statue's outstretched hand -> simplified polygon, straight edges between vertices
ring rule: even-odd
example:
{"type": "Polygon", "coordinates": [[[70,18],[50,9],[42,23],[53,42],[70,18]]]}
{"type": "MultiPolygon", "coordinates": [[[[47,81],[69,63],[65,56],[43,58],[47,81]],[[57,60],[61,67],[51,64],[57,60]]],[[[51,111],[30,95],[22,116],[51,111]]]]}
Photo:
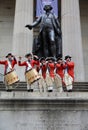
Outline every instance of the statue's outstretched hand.
{"type": "Polygon", "coordinates": [[[32,29],[32,25],[27,25],[24,27],[26,27],[31,30],[32,29]]]}

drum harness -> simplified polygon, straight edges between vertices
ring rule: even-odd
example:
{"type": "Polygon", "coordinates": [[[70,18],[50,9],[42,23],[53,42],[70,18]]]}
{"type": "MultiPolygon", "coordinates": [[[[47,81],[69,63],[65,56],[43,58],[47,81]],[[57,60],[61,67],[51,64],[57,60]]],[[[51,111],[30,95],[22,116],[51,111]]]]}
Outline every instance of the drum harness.
{"type": "Polygon", "coordinates": [[[8,61],[7,71],[6,69],[7,72],[6,73],[10,72],[12,70],[12,66],[10,61],[8,59],[7,63],[8,61]]]}
{"type": "Polygon", "coordinates": [[[32,67],[30,63],[28,62],[30,61],[26,61],[26,62],[28,66],[26,69],[26,71],[28,71],[32,69],[32,67]]]}
{"type": "MultiPolygon", "coordinates": [[[[10,61],[8,61],[8,65],[6,69],[7,69],[7,72],[6,73],[10,72],[12,69],[12,67],[10,61]]],[[[0,73],[1,76],[4,77],[4,74],[0,73]]]]}

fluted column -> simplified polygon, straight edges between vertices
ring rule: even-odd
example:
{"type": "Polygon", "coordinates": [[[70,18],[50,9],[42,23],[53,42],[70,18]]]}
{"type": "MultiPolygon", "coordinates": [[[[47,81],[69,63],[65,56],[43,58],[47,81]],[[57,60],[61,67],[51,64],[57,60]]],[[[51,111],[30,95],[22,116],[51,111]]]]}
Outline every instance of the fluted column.
{"type": "MultiPolygon", "coordinates": [[[[30,25],[33,21],[33,0],[16,0],[15,16],[14,25],[13,40],[13,52],[17,57],[20,56],[24,56],[26,53],[31,52],[32,48],[33,36],[33,31],[31,31],[26,28],[25,29],[25,25],[30,23],[30,25]]],[[[21,79],[22,81],[24,78],[22,74],[23,74],[23,69],[20,69],[20,71],[18,67],[18,72],[21,79]]]]}
{"type": "Polygon", "coordinates": [[[82,42],[81,30],[80,19],[80,13],[79,4],[79,0],[61,0],[62,3],[61,4],[62,8],[61,6],[62,11],[61,9],[62,15],[62,30],[63,46],[63,52],[64,56],[69,54],[70,56],[71,54],[73,61],[74,59],[75,65],[75,80],[78,81],[83,81],[85,80],[84,75],[84,68],[83,57],[82,42]]]}

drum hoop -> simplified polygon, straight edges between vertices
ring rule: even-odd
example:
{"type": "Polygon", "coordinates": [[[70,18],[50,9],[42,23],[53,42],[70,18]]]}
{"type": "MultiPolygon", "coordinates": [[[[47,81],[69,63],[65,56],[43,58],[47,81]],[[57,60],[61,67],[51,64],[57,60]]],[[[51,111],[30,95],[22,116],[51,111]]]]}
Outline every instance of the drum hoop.
{"type": "MultiPolygon", "coordinates": [[[[15,83],[19,83],[20,82],[19,78],[18,81],[15,82],[10,85],[14,85],[15,83]]],[[[9,84],[8,86],[10,86],[9,84]]]]}
{"type": "Polygon", "coordinates": [[[5,74],[4,76],[8,75],[9,74],[15,70],[11,70],[11,71],[5,74]]]}
{"type": "Polygon", "coordinates": [[[30,83],[31,84],[32,84],[39,80],[40,79],[42,78],[40,76],[39,78],[30,83]]]}
{"type": "Polygon", "coordinates": [[[19,78],[18,81],[14,82],[12,85],[16,83],[20,82],[19,78]]]}
{"type": "Polygon", "coordinates": [[[29,70],[25,72],[25,74],[33,69],[32,67],[30,70],[29,68],[29,70]]]}

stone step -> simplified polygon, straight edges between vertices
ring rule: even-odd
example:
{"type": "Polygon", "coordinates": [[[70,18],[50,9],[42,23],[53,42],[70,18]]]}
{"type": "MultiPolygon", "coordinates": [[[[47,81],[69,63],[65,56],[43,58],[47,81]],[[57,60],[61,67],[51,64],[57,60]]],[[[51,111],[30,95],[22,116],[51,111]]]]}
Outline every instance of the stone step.
{"type": "MultiPolygon", "coordinates": [[[[88,82],[76,82],[74,83],[73,92],[88,92],[88,82]]],[[[14,91],[27,91],[27,87],[25,86],[27,86],[26,82],[19,82],[17,88],[14,89],[14,91]]],[[[0,91],[5,91],[5,84],[2,82],[0,82],[0,91]]],[[[63,85],[64,91],[66,91],[66,87],[64,86],[63,85]]],[[[57,91],[56,89],[55,91],[57,91]]]]}

